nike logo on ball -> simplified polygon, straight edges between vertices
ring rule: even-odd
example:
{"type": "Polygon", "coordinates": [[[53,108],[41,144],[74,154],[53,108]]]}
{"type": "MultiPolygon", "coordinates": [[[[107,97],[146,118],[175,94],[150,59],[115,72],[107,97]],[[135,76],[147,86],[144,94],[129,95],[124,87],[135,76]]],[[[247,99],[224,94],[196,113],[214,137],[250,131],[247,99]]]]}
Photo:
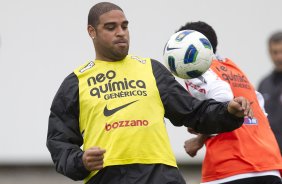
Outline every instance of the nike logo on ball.
{"type": "Polygon", "coordinates": [[[106,104],[106,107],[105,105],[104,112],[104,116],[110,116],[117,112],[118,111],[132,104],[133,103],[137,102],[139,100],[134,100],[136,101],[133,101],[129,103],[123,105],[115,108],[113,109],[108,109],[106,104]]]}
{"type": "Polygon", "coordinates": [[[168,45],[166,50],[168,51],[172,50],[179,49],[181,48],[170,47],[168,45]]]}

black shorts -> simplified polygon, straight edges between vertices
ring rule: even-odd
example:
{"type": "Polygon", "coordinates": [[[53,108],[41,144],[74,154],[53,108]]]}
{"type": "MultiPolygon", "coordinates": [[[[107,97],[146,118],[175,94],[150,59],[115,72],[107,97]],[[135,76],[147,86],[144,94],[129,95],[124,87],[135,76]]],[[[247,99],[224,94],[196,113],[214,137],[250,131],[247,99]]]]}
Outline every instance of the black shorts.
{"type": "Polygon", "coordinates": [[[101,170],[88,181],[87,184],[186,184],[186,183],[181,174],[178,168],[161,164],[131,164],[127,165],[110,166],[106,167],[101,170]]]}
{"type": "Polygon", "coordinates": [[[262,176],[246,178],[236,180],[228,182],[222,183],[220,184],[282,184],[282,182],[281,178],[280,178],[276,176],[270,175],[266,175],[268,176],[262,176]]]}

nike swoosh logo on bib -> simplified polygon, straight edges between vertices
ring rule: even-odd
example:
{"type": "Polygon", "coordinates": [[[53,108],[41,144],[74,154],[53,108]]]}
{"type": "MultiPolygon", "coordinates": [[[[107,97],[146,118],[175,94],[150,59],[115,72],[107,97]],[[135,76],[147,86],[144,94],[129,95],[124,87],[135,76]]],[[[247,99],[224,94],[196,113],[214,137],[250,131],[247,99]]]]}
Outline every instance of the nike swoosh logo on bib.
{"type": "Polygon", "coordinates": [[[133,101],[129,103],[123,105],[115,108],[113,109],[108,109],[106,104],[106,107],[105,105],[104,112],[104,116],[110,116],[117,112],[118,111],[132,104],[133,103],[137,102],[139,100],[134,100],[136,101],[133,101]]]}

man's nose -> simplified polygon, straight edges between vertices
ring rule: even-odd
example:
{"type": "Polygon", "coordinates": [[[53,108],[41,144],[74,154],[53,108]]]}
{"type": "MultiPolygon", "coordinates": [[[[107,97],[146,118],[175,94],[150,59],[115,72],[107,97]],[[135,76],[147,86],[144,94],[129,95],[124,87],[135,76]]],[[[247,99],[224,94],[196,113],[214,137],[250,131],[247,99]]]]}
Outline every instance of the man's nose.
{"type": "Polygon", "coordinates": [[[118,28],[117,26],[116,35],[119,36],[124,36],[125,35],[125,31],[127,30],[123,29],[120,25],[118,28]]]}

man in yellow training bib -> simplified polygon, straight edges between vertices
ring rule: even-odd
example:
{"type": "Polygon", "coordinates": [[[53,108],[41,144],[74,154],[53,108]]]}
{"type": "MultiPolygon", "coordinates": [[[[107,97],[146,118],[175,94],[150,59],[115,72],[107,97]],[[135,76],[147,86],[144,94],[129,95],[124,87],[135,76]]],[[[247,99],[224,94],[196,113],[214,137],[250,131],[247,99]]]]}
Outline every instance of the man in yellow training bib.
{"type": "Polygon", "coordinates": [[[212,100],[200,101],[190,96],[163,65],[157,61],[147,58],[143,58],[128,54],[129,46],[129,40],[128,21],[120,7],[111,3],[103,2],[97,4],[90,9],[88,20],[88,32],[94,44],[96,55],[96,59],[79,67],[64,80],[52,103],[48,129],[47,146],[50,152],[57,171],[74,180],[83,180],[89,184],[168,184],[184,184],[185,182],[178,169],[169,141],[164,121],[164,117],[168,118],[175,126],[184,126],[193,128],[197,132],[209,134],[230,131],[240,127],[244,116],[252,116],[249,102],[242,97],[236,98],[230,102],[222,103],[212,100]]]}

